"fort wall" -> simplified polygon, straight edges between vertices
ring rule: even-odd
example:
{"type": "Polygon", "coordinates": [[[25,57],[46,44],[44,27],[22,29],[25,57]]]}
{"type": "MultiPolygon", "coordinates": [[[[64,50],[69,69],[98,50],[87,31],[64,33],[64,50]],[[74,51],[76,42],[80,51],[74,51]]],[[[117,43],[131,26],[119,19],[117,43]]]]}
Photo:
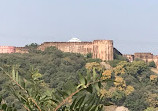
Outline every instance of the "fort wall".
{"type": "Polygon", "coordinates": [[[128,54],[124,54],[123,57],[125,57],[130,61],[128,62],[133,62],[134,60],[134,55],[128,54]]]}
{"type": "MultiPolygon", "coordinates": [[[[126,57],[130,62],[131,57],[133,56],[134,59],[138,59],[137,58],[142,60],[146,62],[147,63],[154,61],[158,69],[158,55],[154,55],[151,53],[136,53],[133,55],[124,55],[124,57],[126,57]]],[[[131,62],[132,62],[132,61],[131,60],[131,62]]]]}
{"type": "Polygon", "coordinates": [[[113,60],[113,41],[111,40],[95,40],[92,42],[45,42],[38,47],[38,50],[43,50],[41,51],[45,50],[45,48],[52,46],[54,46],[58,48],[60,50],[64,52],[69,52],[76,53],[85,54],[83,55],[90,53],[94,54],[93,55],[93,58],[98,58],[104,60],[113,60]]]}
{"type": "Polygon", "coordinates": [[[15,47],[15,53],[29,53],[27,48],[23,47],[15,47]]]}
{"type": "Polygon", "coordinates": [[[38,49],[39,50],[40,50],[44,51],[45,49],[46,48],[52,46],[54,46],[60,50],[64,52],[80,53],[83,54],[92,53],[92,48],[93,50],[92,43],[93,42],[45,42],[39,46],[38,49]]]}
{"type": "Polygon", "coordinates": [[[15,47],[13,46],[0,46],[0,53],[14,53],[15,51],[15,47]]]}
{"type": "Polygon", "coordinates": [[[93,58],[98,58],[104,60],[113,60],[113,41],[109,40],[94,40],[92,46],[93,44],[93,58]]]}
{"type": "MultiPolygon", "coordinates": [[[[89,53],[91,53],[94,55],[91,57],[96,58],[103,60],[113,60],[113,51],[114,53],[113,41],[111,40],[95,40],[92,42],[45,42],[39,46],[38,47],[37,49],[40,50],[44,51],[47,47],[53,46],[58,47],[56,48],[64,52],[79,53],[85,55],[89,53]]],[[[29,53],[29,49],[28,49],[24,47],[20,47],[4,46],[0,46],[0,53],[29,53]]]]}

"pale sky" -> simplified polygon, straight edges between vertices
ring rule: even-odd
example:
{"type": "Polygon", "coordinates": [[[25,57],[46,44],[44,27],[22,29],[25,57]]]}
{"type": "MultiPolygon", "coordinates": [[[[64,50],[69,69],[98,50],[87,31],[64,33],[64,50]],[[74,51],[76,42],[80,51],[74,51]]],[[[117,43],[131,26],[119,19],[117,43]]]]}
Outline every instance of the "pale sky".
{"type": "Polygon", "coordinates": [[[99,39],[114,40],[114,46],[121,52],[127,54],[132,54],[136,52],[151,52],[158,55],[158,0],[0,0],[0,45],[19,46],[25,46],[26,44],[35,43],[41,44],[42,42],[61,41],[67,41],[73,37],[77,37],[82,41],[91,41],[99,39]]]}

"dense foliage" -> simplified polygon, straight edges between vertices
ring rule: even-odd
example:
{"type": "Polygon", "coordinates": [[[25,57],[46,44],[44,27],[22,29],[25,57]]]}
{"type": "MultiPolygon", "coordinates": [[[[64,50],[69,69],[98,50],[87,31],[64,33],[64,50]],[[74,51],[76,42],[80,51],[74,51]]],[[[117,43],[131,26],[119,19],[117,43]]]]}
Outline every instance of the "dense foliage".
{"type": "Polygon", "coordinates": [[[92,54],[87,54],[87,56],[83,56],[79,54],[68,53],[64,53],[58,50],[54,47],[47,48],[45,51],[40,51],[36,50],[37,44],[33,44],[26,46],[30,49],[28,54],[0,54],[0,65],[1,69],[0,76],[0,94],[3,98],[3,102],[0,108],[9,108],[12,110],[23,110],[27,109],[31,111],[38,110],[44,111],[53,109],[53,108],[64,111],[66,110],[71,111],[78,111],[76,110],[85,111],[101,111],[103,108],[103,106],[112,105],[123,106],[127,107],[131,111],[156,111],[158,106],[158,75],[154,73],[150,70],[150,67],[153,66],[153,63],[146,64],[145,62],[138,60],[131,63],[126,60],[126,59],[119,55],[115,55],[115,60],[107,62],[101,63],[101,60],[97,59],[92,59],[92,54]],[[108,62],[112,66],[111,68],[107,67],[108,62]]]}
{"type": "MultiPolygon", "coordinates": [[[[0,57],[0,66],[9,65],[19,65],[20,74],[24,74],[23,73],[28,71],[31,67],[34,67],[38,69],[41,74],[43,74],[43,78],[45,82],[49,84],[51,88],[60,88],[63,84],[69,80],[76,81],[76,76],[78,72],[82,72],[86,69],[84,67],[86,63],[86,61],[84,57],[82,55],[78,54],[64,53],[58,50],[54,47],[50,47],[44,51],[39,51],[35,50],[30,53],[26,54],[1,54],[0,57]]],[[[26,78],[30,76],[27,74],[24,75],[26,78]]]]}
{"type": "MultiPolygon", "coordinates": [[[[86,76],[84,77],[81,73],[79,76],[79,81],[78,85],[76,85],[72,83],[70,83],[66,85],[60,90],[53,90],[50,88],[48,86],[42,79],[41,80],[42,76],[36,69],[31,69],[29,73],[30,73],[30,79],[28,80],[19,75],[19,73],[18,69],[14,66],[13,65],[11,73],[6,71],[2,68],[1,69],[6,76],[12,81],[9,87],[12,93],[20,103],[18,104],[21,104],[23,108],[22,110],[33,111],[51,111],[49,110],[58,111],[75,111],[79,110],[86,111],[101,111],[103,108],[103,104],[101,104],[101,99],[97,93],[100,87],[101,87],[99,84],[104,81],[98,73],[96,71],[98,70],[94,67],[92,72],[88,72],[86,76]]],[[[2,108],[1,109],[8,111],[12,111],[16,108],[14,106],[9,108],[6,104],[2,104],[2,108]],[[10,108],[9,110],[7,109],[10,108]]]]}
{"type": "Polygon", "coordinates": [[[127,107],[132,111],[141,111],[145,110],[149,106],[154,108],[157,107],[158,107],[158,95],[157,90],[158,92],[158,85],[157,87],[158,81],[158,75],[157,75],[150,71],[149,67],[148,66],[145,62],[141,61],[135,61],[131,63],[123,61],[124,62],[120,62],[114,69],[113,67],[114,75],[116,76],[115,81],[117,81],[117,79],[116,79],[117,77],[122,84],[123,85],[119,84],[119,91],[123,92],[122,93],[118,92],[119,97],[119,101],[116,101],[115,104],[119,105],[123,105],[127,107]],[[132,93],[128,94],[128,92],[130,91],[134,91],[132,93]],[[126,94],[121,94],[124,93],[126,94]],[[128,91],[126,90],[130,90],[128,91]],[[126,87],[128,88],[125,88],[126,87]]]}

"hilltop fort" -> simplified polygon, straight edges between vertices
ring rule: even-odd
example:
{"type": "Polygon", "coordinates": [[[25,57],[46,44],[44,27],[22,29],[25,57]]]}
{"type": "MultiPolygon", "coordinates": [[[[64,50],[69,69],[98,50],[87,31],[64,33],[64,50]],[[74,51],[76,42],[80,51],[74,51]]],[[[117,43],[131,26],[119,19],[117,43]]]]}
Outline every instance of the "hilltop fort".
{"type": "MultiPolygon", "coordinates": [[[[114,49],[113,45],[113,41],[111,40],[95,40],[92,42],[82,42],[78,39],[77,38],[73,38],[67,42],[45,42],[40,45],[39,45],[37,49],[40,50],[44,51],[47,47],[54,46],[58,49],[64,52],[80,53],[81,54],[85,55],[89,53],[90,53],[94,54],[92,56],[93,58],[97,58],[103,60],[113,60],[114,56],[113,54],[114,50],[117,50],[115,49],[114,49]]],[[[24,47],[20,47],[6,46],[0,46],[0,53],[28,53],[28,49],[24,47]]]]}
{"type": "MultiPolygon", "coordinates": [[[[67,42],[45,42],[38,46],[37,49],[40,50],[44,51],[47,47],[54,46],[58,49],[64,52],[80,53],[81,54],[85,55],[89,53],[92,53],[92,58],[97,58],[103,60],[110,61],[114,59],[114,53],[116,53],[120,55],[123,55],[116,49],[113,45],[113,41],[111,40],[95,40],[91,42],[83,42],[81,41],[77,38],[73,38],[67,42]]],[[[130,62],[134,61],[137,58],[143,60],[146,62],[149,62],[154,61],[157,65],[158,67],[158,56],[151,53],[137,53],[133,54],[128,54],[124,55],[123,56],[127,58],[130,62]]],[[[0,53],[27,53],[29,52],[27,48],[26,47],[22,47],[6,46],[0,46],[0,53]]]]}

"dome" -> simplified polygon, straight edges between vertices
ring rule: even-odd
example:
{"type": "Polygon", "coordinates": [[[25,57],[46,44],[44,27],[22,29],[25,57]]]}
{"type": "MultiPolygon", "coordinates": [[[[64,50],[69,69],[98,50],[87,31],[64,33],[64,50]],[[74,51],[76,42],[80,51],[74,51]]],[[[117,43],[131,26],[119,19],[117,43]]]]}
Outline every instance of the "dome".
{"type": "Polygon", "coordinates": [[[77,38],[73,38],[68,41],[69,42],[81,42],[81,40],[77,38]]]}

